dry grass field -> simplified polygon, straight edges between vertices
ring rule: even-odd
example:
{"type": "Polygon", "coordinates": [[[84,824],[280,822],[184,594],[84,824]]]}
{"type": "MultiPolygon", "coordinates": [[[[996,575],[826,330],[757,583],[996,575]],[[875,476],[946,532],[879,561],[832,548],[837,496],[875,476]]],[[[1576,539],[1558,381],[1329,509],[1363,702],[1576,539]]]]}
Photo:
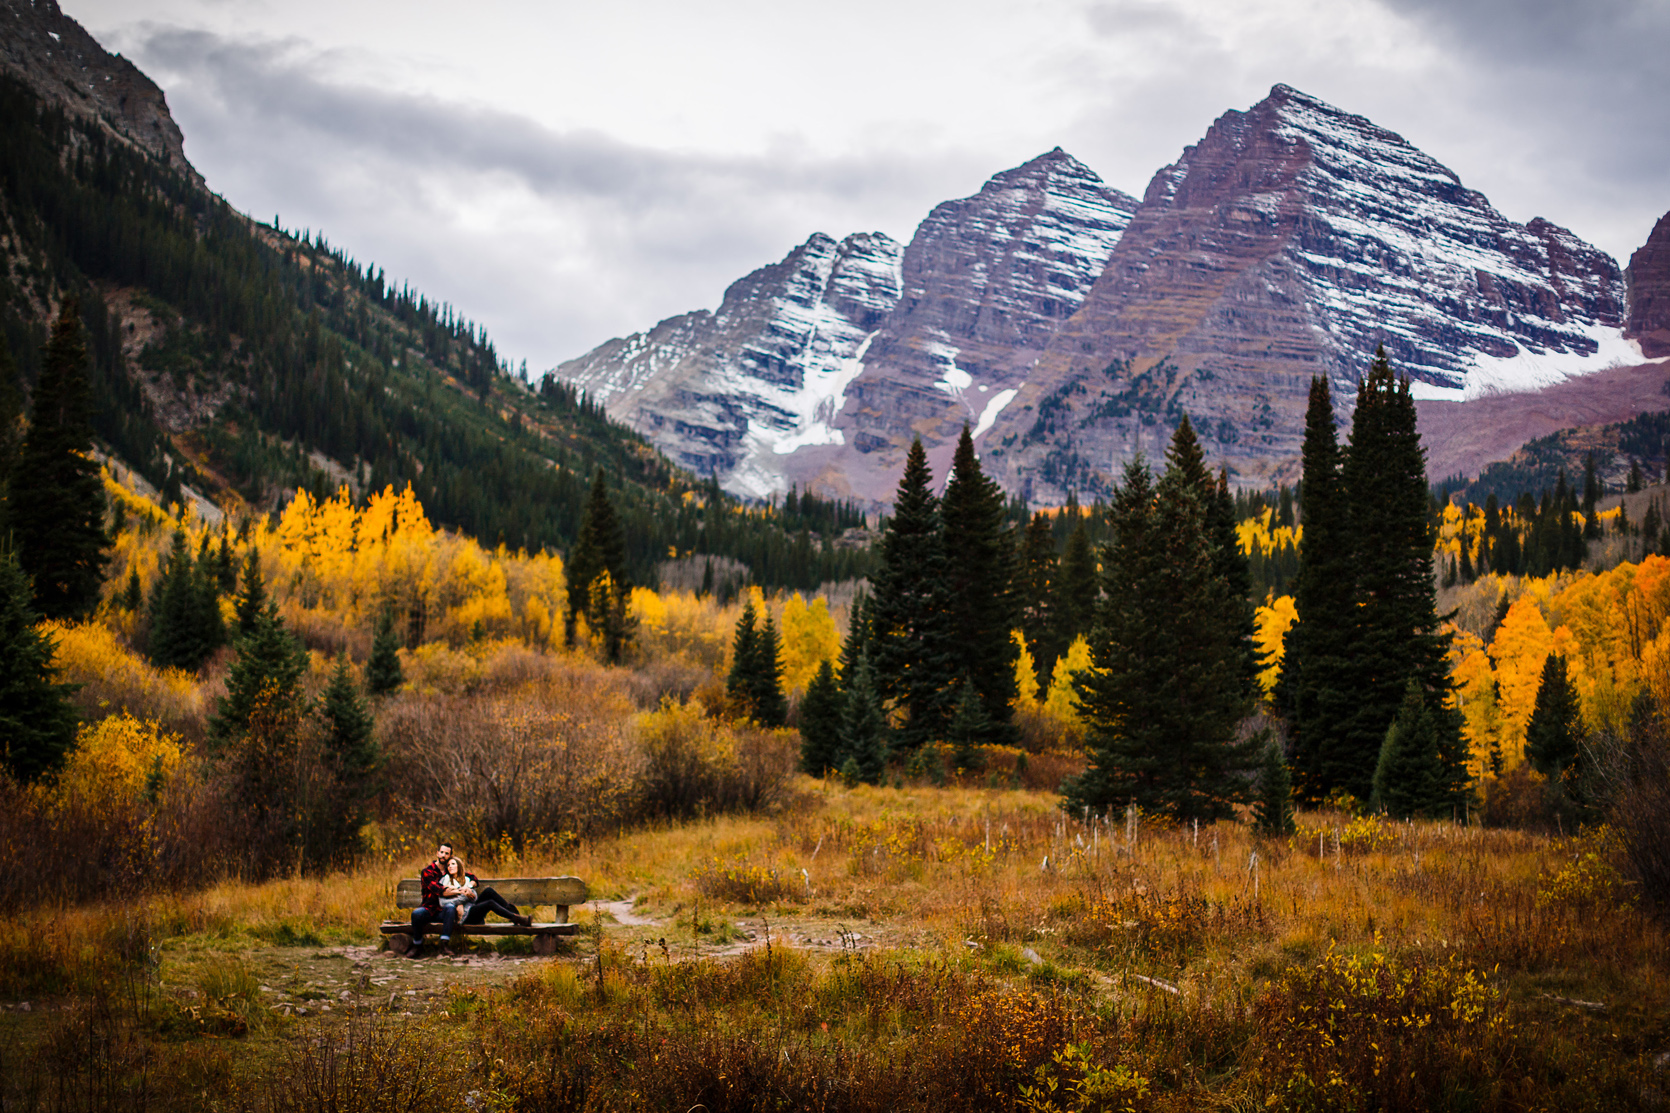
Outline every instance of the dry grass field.
{"type": "Polygon", "coordinates": [[[393,910],[394,882],[422,864],[414,840],[385,834],[385,854],[350,874],[239,884],[97,907],[18,909],[0,928],[0,1084],[6,1109],[597,1109],[1456,1110],[1662,1108],[1670,1084],[1670,974],[1664,930],[1635,908],[1604,831],[1577,838],[1305,812],[1291,840],[1260,840],[1239,823],[1180,829],[1137,816],[1067,817],[1052,793],[990,788],[849,788],[803,779],[775,814],[650,826],[588,839],[555,858],[468,847],[484,875],[578,874],[591,885],[581,933],[559,957],[540,960],[515,941],[414,962],[384,952],[373,925],[393,910]]]}

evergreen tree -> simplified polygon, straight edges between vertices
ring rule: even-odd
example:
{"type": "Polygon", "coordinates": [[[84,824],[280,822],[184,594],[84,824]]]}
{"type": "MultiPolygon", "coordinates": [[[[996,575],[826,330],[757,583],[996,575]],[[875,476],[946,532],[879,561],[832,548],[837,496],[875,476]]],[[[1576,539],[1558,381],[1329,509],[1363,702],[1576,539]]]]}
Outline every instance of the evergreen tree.
{"type": "Polygon", "coordinates": [[[854,680],[858,659],[871,651],[871,630],[869,597],[861,592],[856,597],[849,612],[848,629],[842,644],[837,672],[838,684],[843,691],[849,690],[854,680]]]}
{"type": "Polygon", "coordinates": [[[222,748],[249,733],[253,724],[274,724],[276,729],[287,729],[300,718],[301,682],[307,668],[308,654],[287,630],[275,604],[269,603],[258,617],[251,632],[236,642],[237,654],[226,676],[226,694],[217,701],[217,712],[209,723],[209,739],[214,748],[222,748]]]}
{"type": "Polygon", "coordinates": [[[266,595],[258,550],[252,546],[246,555],[239,592],[235,602],[238,636],[247,636],[254,631],[267,605],[266,595]]]}
{"type": "Polygon", "coordinates": [[[1598,513],[1598,504],[1603,494],[1597,471],[1595,455],[1592,450],[1586,455],[1582,512],[1584,519],[1583,534],[1584,540],[1592,540],[1601,537],[1598,513]]]}
{"type": "Polygon", "coordinates": [[[1448,810],[1449,802],[1439,748],[1439,724],[1428,704],[1426,694],[1419,680],[1410,678],[1397,714],[1383,739],[1372,781],[1373,791],[1372,804],[1398,819],[1414,816],[1437,816],[1448,810]]]}
{"type": "Polygon", "coordinates": [[[203,576],[203,565],[193,562],[188,552],[183,531],[177,529],[173,535],[170,555],[161,576],[154,586],[149,608],[150,628],[147,649],[150,659],[159,666],[196,670],[224,640],[224,627],[212,581],[203,576]]]}
{"type": "Polygon", "coordinates": [[[371,654],[366,670],[365,681],[368,692],[373,695],[383,695],[396,691],[405,682],[398,651],[400,642],[396,633],[392,608],[386,606],[379,615],[375,629],[371,654]]]}
{"type": "Polygon", "coordinates": [[[873,669],[866,653],[860,657],[847,695],[841,735],[842,773],[864,783],[879,784],[885,771],[888,750],[885,718],[875,686],[873,669]],[[848,774],[849,762],[853,772],[848,774]]]}
{"type": "Polygon", "coordinates": [[[758,665],[759,632],[757,628],[757,614],[751,596],[748,596],[733,634],[732,663],[726,679],[727,697],[732,707],[744,717],[752,718],[756,715],[752,699],[756,684],[755,671],[758,665]]]}
{"type": "Polygon", "coordinates": [[[749,689],[749,698],[755,721],[766,727],[781,727],[786,721],[787,707],[782,685],[782,669],[779,639],[772,616],[768,609],[755,648],[755,657],[749,689]]]}
{"type": "Polygon", "coordinates": [[[1056,609],[1060,626],[1056,641],[1063,647],[1062,653],[1078,636],[1089,633],[1093,620],[1098,591],[1096,558],[1084,522],[1080,519],[1070,535],[1060,563],[1059,586],[1056,603],[1056,609]]]}
{"type": "Polygon", "coordinates": [[[809,684],[799,706],[799,728],[802,740],[801,767],[804,772],[821,778],[828,771],[839,767],[841,758],[844,700],[832,664],[825,659],[809,684]]]}
{"type": "Polygon", "coordinates": [[[89,454],[92,445],[91,402],[87,370],[87,354],[74,298],[66,298],[43,351],[41,371],[34,391],[32,420],[16,470],[29,481],[14,485],[9,494],[9,519],[22,569],[33,581],[37,609],[46,618],[79,618],[97,606],[110,541],[104,531],[105,495],[98,467],[89,454]]]}
{"type": "Polygon", "coordinates": [[[1356,605],[1343,687],[1352,704],[1351,714],[1333,737],[1325,737],[1319,756],[1323,791],[1342,788],[1361,800],[1371,793],[1379,753],[1411,678],[1420,684],[1435,724],[1438,749],[1447,756],[1462,752],[1460,712],[1446,705],[1451,686],[1447,635],[1441,634],[1436,610],[1431,527],[1428,518],[1425,454],[1421,447],[1408,381],[1395,378],[1381,349],[1360,387],[1351,444],[1341,473],[1350,508],[1356,605]]]}
{"type": "MultiPolygon", "coordinates": [[[[350,671],[346,650],[341,650],[329,683],[321,698],[319,711],[326,725],[326,748],[339,768],[345,782],[356,789],[356,795],[362,795],[369,779],[381,763],[380,753],[373,739],[374,717],[359,696],[350,671]]],[[[359,823],[355,822],[351,827],[357,831],[359,823]]]]}
{"type": "Polygon", "coordinates": [[[9,776],[28,783],[57,770],[74,745],[79,718],[69,698],[77,686],[58,682],[59,668],[53,664],[54,646],[48,635],[36,627],[40,616],[33,610],[31,586],[14,553],[0,545],[0,762],[9,776]]]}
{"type": "Polygon", "coordinates": [[[1527,726],[1525,756],[1534,769],[1553,780],[1560,780],[1580,757],[1580,720],[1576,694],[1569,681],[1565,657],[1550,653],[1545,660],[1531,718],[1527,726]]]}
{"type": "Polygon", "coordinates": [[[1263,738],[1263,762],[1259,777],[1255,807],[1255,830],[1264,836],[1279,837],[1291,834],[1295,829],[1292,801],[1292,783],[1287,763],[1280,743],[1266,732],[1263,738]]]}
{"type": "Polygon", "coordinates": [[[214,569],[218,593],[222,595],[232,595],[236,592],[238,584],[238,568],[233,552],[231,540],[227,535],[225,526],[223,521],[223,531],[217,550],[217,556],[214,569]]]}
{"type": "MultiPolygon", "coordinates": [[[[611,503],[603,470],[600,466],[595,473],[591,490],[584,507],[576,540],[570,552],[567,567],[569,604],[565,626],[568,643],[573,644],[577,618],[583,615],[594,630],[609,621],[609,613],[631,595],[627,569],[625,534],[611,503]],[[596,589],[597,581],[606,574],[610,581],[608,589],[600,594],[596,589]]],[[[618,648],[608,656],[611,661],[618,660],[618,648]]]]}
{"type": "Polygon", "coordinates": [[[1174,462],[1157,486],[1140,458],[1128,466],[1110,513],[1112,536],[1102,555],[1103,593],[1090,638],[1094,667],[1074,678],[1092,759],[1085,772],[1063,784],[1066,807],[1115,808],[1133,801],[1147,811],[1210,820],[1229,817],[1247,792],[1239,773],[1259,758],[1249,743],[1234,743],[1234,732],[1246,706],[1242,693],[1222,679],[1237,674],[1239,647],[1229,589],[1219,576],[1205,507],[1182,469],[1174,462]]]}
{"type": "Polygon", "coordinates": [[[136,566],[130,569],[130,575],[120,601],[121,608],[129,612],[136,612],[144,603],[142,586],[136,566]]]}
{"type": "Polygon", "coordinates": [[[24,441],[23,396],[21,377],[4,331],[0,329],[0,536],[5,536],[8,530],[10,481],[15,472],[24,441]]]}
{"type": "Polygon", "coordinates": [[[1057,613],[1058,579],[1058,560],[1049,516],[1040,511],[1033,514],[1027,527],[1021,549],[1017,579],[1017,592],[1020,602],[1019,624],[1033,657],[1040,686],[1047,686],[1056,660],[1067,648],[1060,640],[1061,623],[1057,613]]]}
{"type": "Polygon", "coordinates": [[[1278,698],[1296,738],[1295,764],[1301,798],[1320,802],[1335,785],[1323,775],[1323,754],[1334,749],[1352,715],[1352,696],[1345,671],[1351,652],[1355,616],[1354,569],[1347,505],[1341,485],[1340,462],[1330,392],[1326,378],[1312,377],[1302,454],[1301,509],[1303,526],[1299,568],[1294,581],[1294,598],[1298,619],[1286,638],[1278,698]]]}
{"type": "Polygon", "coordinates": [[[953,631],[939,503],[932,492],[932,476],[919,438],[911,445],[889,522],[880,543],[881,565],[874,578],[868,608],[872,680],[877,696],[903,714],[895,745],[912,750],[941,735],[948,717],[948,701],[954,677],[953,631]]]}
{"type": "Polygon", "coordinates": [[[968,772],[977,772],[985,767],[985,757],[981,747],[990,730],[990,724],[983,703],[975,686],[966,677],[958,683],[960,695],[947,732],[947,739],[952,745],[952,764],[956,769],[968,772]]]}
{"type": "Polygon", "coordinates": [[[940,506],[946,560],[949,613],[953,670],[972,686],[983,706],[984,716],[979,720],[985,744],[1012,745],[1019,739],[1012,720],[1017,690],[1015,670],[1018,648],[1011,634],[1020,620],[1013,585],[1015,573],[1015,548],[1006,526],[1005,498],[1000,487],[982,472],[969,429],[965,426],[954,453],[953,469],[940,506]]]}
{"type": "Polygon", "coordinates": [[[1631,455],[1629,469],[1626,481],[1626,493],[1637,493],[1644,488],[1644,479],[1639,459],[1631,455]]]}

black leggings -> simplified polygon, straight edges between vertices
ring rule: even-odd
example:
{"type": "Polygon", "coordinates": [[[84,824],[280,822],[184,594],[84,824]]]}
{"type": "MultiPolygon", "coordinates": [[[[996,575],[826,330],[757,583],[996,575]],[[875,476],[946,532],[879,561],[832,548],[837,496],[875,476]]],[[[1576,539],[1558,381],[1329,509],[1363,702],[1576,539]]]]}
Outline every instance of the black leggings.
{"type": "Polygon", "coordinates": [[[483,923],[487,912],[493,912],[508,920],[519,914],[517,907],[501,899],[493,888],[486,888],[480,890],[463,922],[472,925],[483,923]]]}

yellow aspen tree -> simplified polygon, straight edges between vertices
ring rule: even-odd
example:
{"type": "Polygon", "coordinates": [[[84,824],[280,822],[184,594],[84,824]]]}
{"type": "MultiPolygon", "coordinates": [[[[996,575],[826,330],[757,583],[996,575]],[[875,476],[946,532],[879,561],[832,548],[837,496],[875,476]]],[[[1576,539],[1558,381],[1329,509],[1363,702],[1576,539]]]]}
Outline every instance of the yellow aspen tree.
{"type": "Polygon", "coordinates": [[[825,598],[819,595],[809,603],[798,593],[794,593],[783,605],[779,632],[784,692],[805,690],[823,662],[836,660],[840,651],[840,638],[825,598]]]}
{"type": "Polygon", "coordinates": [[[1282,595],[1267,605],[1258,607],[1255,612],[1254,648],[1265,659],[1265,666],[1258,675],[1259,684],[1267,697],[1272,692],[1279,677],[1281,664],[1284,656],[1286,634],[1297,620],[1296,606],[1292,595],[1282,595]]]}
{"type": "Polygon", "coordinates": [[[1087,639],[1081,634],[1071,644],[1065,654],[1057,660],[1044,704],[1045,711],[1062,722],[1075,727],[1082,726],[1077,697],[1072,684],[1073,677],[1091,667],[1091,655],[1087,639]]]}
{"type": "Polygon", "coordinates": [[[1020,629],[1012,630],[1011,636],[1018,648],[1015,669],[1017,695],[1012,706],[1018,710],[1024,709],[1031,710],[1039,707],[1038,698],[1039,686],[1037,678],[1035,661],[1027,647],[1024,634],[1020,629]]]}

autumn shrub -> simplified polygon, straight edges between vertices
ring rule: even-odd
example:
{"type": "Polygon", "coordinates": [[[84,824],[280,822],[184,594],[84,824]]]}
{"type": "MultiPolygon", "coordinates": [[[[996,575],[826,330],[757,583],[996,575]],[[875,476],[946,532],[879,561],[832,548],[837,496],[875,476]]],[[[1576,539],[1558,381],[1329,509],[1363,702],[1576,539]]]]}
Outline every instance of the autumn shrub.
{"type": "Polygon", "coordinates": [[[157,668],[123,642],[116,633],[100,621],[81,623],[47,622],[42,626],[56,643],[54,663],[63,670],[62,679],[80,685],[73,697],[84,719],[95,720],[115,712],[126,711],[141,719],[156,721],[190,741],[203,739],[217,686],[206,685],[190,672],[173,668],[157,668]]]}
{"type": "Polygon", "coordinates": [[[645,817],[681,817],[704,813],[765,810],[786,802],[798,761],[798,736],[793,731],[761,729],[748,724],[726,723],[705,716],[697,706],[664,700],[659,710],[639,716],[637,744],[641,770],[638,785],[638,807],[645,817]]]}
{"type": "Polygon", "coordinates": [[[702,895],[724,901],[757,906],[804,895],[805,885],[798,875],[790,876],[777,869],[740,860],[729,862],[714,860],[701,865],[693,879],[697,889],[702,895]]]}

